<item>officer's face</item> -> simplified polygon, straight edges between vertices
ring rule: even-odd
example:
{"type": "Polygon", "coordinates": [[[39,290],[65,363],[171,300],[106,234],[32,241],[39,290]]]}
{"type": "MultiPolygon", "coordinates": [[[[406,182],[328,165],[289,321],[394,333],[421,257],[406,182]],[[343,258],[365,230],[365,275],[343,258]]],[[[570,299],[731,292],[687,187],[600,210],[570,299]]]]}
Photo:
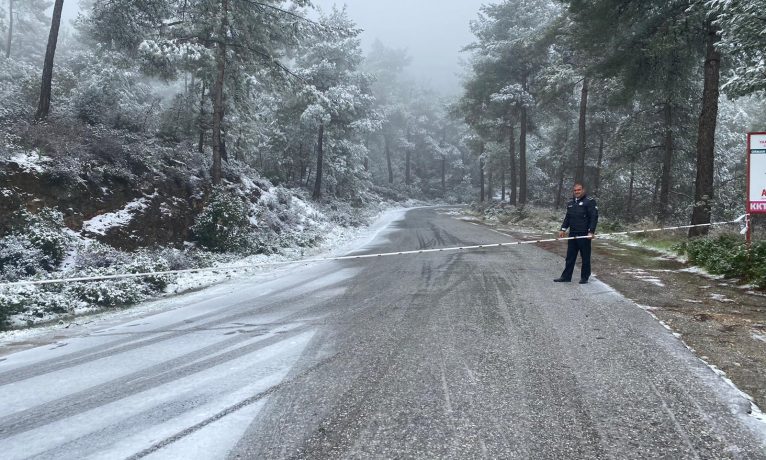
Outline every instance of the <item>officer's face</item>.
{"type": "Polygon", "coordinates": [[[574,196],[579,199],[580,198],[584,195],[584,190],[582,186],[578,185],[573,188],[573,190],[574,196]]]}

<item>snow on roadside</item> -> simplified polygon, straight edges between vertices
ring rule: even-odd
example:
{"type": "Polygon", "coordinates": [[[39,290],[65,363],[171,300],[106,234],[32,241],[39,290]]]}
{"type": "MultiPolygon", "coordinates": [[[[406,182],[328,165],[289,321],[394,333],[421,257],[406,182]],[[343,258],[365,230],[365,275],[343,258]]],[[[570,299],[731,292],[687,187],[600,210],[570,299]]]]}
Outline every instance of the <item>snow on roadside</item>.
{"type": "MultiPolygon", "coordinates": [[[[302,263],[311,263],[310,259],[340,256],[360,249],[369,244],[394,222],[403,218],[409,208],[391,208],[381,211],[371,219],[373,223],[366,227],[351,228],[334,225],[329,225],[319,246],[310,248],[286,248],[279,254],[249,256],[233,262],[217,263],[212,267],[220,267],[221,271],[211,271],[179,274],[166,288],[164,295],[124,309],[115,309],[103,310],[97,313],[95,308],[79,311],[83,313],[92,313],[85,317],[79,317],[70,321],[59,320],[58,324],[51,324],[24,329],[16,329],[0,332],[0,346],[50,335],[54,332],[58,334],[73,325],[81,325],[119,318],[128,318],[173,307],[173,296],[213,287],[225,282],[263,276],[277,276],[285,270],[289,270],[302,263]],[[226,270],[226,266],[241,266],[249,264],[253,267],[234,271],[226,270]],[[278,264],[292,261],[296,263],[278,264]]],[[[48,321],[56,321],[54,316],[44,318],[48,321]]]]}
{"type": "Polygon", "coordinates": [[[725,295],[717,293],[712,293],[708,296],[713,300],[725,303],[732,303],[735,301],[734,300],[727,298],[725,295]]]}
{"type": "Polygon", "coordinates": [[[635,278],[639,280],[653,284],[659,287],[666,287],[662,280],[656,277],[650,275],[646,270],[640,269],[631,269],[629,270],[623,270],[623,274],[624,273],[631,275],[635,278]]]}

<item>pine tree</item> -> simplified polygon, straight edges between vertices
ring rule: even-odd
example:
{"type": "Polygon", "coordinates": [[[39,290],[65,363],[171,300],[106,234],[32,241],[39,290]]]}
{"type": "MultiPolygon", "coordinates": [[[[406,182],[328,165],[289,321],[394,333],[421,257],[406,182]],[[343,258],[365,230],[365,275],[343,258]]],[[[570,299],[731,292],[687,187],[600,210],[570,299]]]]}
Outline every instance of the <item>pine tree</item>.
{"type": "Polygon", "coordinates": [[[238,109],[232,105],[238,100],[226,90],[253,75],[262,75],[263,70],[269,70],[269,78],[275,81],[295,78],[280,59],[298,46],[300,40],[316,30],[320,25],[303,17],[299,8],[310,5],[309,0],[295,0],[291,2],[280,0],[115,0],[96,3],[83,29],[92,40],[117,49],[142,61],[146,72],[167,79],[176,79],[180,72],[188,72],[208,90],[212,109],[211,118],[213,153],[212,181],[217,184],[222,180],[222,163],[226,158],[226,137],[231,130],[225,116],[238,109]]]}
{"type": "Polygon", "coordinates": [[[44,120],[48,117],[50,109],[54,59],[58,40],[59,30],[63,5],[63,0],[56,0],[54,7],[43,70],[40,96],[37,111],[35,115],[35,120],[40,121],[44,120]]]}

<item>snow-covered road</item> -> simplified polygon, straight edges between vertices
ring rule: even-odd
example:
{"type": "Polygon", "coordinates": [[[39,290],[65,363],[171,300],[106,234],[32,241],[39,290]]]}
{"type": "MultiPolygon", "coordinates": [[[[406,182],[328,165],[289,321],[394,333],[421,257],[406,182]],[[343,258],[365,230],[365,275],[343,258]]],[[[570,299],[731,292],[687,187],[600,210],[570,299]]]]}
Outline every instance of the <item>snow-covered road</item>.
{"type": "MultiPolygon", "coordinates": [[[[706,366],[648,314],[598,281],[585,286],[550,283],[560,269],[561,259],[537,248],[516,246],[510,249],[400,257],[392,259],[314,263],[238,280],[104,320],[48,341],[46,345],[3,356],[0,362],[0,450],[3,458],[311,458],[430,457],[453,458],[638,458],[656,456],[675,458],[765,458],[763,427],[746,414],[750,403],[706,366]]],[[[358,253],[503,242],[503,236],[426,209],[410,211],[405,221],[388,214],[355,249],[358,253]]]]}

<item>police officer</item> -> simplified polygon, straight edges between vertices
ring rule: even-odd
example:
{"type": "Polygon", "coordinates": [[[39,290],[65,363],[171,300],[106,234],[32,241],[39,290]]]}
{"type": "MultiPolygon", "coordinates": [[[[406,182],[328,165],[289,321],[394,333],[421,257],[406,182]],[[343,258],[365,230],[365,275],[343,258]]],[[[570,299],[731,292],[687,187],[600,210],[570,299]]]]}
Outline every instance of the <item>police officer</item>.
{"type": "Polygon", "coordinates": [[[579,284],[586,284],[591,274],[591,241],[595,233],[598,220],[598,208],[595,200],[588,197],[582,184],[576,183],[573,188],[574,196],[567,204],[567,211],[558,238],[565,238],[565,233],[569,228],[569,237],[576,238],[568,240],[568,247],[564,271],[559,278],[554,279],[554,282],[570,282],[572,277],[578,252],[580,253],[582,265],[579,284]]]}

